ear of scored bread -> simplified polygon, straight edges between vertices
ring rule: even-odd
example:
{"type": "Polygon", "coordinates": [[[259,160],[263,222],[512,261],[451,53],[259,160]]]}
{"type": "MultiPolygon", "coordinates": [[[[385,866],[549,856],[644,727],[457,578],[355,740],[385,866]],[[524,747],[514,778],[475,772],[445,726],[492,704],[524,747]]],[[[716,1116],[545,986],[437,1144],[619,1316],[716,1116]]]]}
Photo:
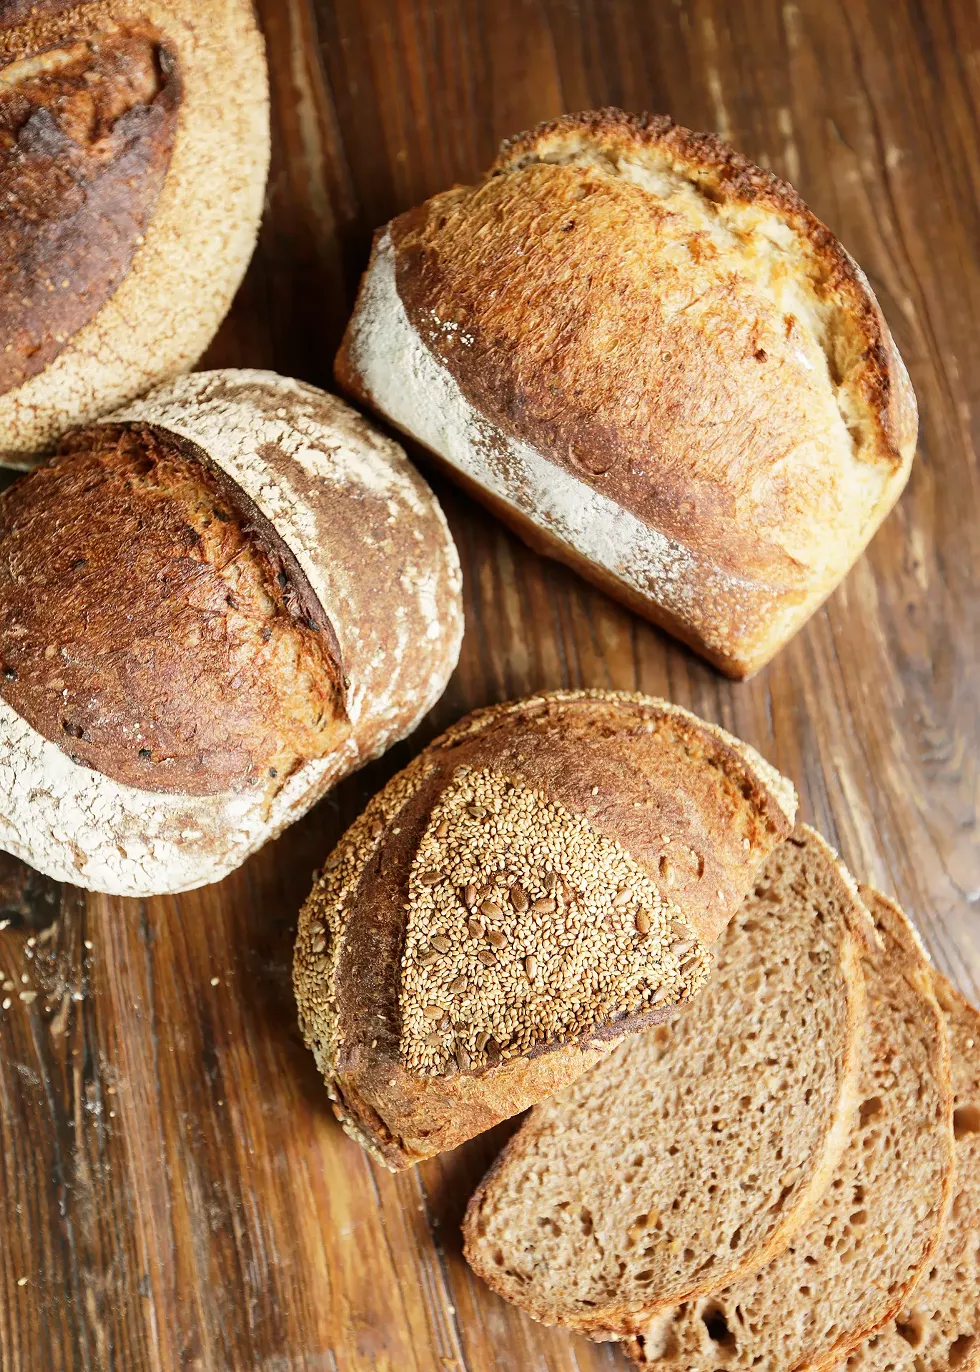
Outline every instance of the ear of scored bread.
{"type": "Polygon", "coordinates": [[[791,785],[747,746],[679,708],[651,698],[607,692],[556,692],[475,713],[437,740],[378,794],[331,855],[300,917],[293,974],[302,1025],[344,1127],[378,1159],[395,1170],[447,1149],[552,1093],[603,1057],[627,1034],[658,1021],[703,986],[710,968],[709,946],[725,926],[769,851],[792,827],[796,798],[791,785]]]}
{"type": "Polygon", "coordinates": [[[668,118],[603,111],[563,117],[508,142],[481,183],[443,192],[380,229],[335,369],[339,384],[430,449],[451,475],[540,551],[557,557],[739,678],[761,668],[830,593],[864,548],[906,483],[916,441],[917,411],[908,376],[867,280],[841,245],[788,185],[713,138],[681,128],[668,118]]]}

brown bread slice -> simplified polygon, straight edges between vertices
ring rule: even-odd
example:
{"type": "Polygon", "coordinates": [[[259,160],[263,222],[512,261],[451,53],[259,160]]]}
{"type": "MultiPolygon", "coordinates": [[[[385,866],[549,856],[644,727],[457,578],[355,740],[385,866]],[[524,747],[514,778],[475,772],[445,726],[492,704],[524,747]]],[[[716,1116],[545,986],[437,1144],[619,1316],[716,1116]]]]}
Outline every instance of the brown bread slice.
{"type": "Polygon", "coordinates": [[[626,1349],[636,1363],[669,1372],[724,1372],[758,1367],[766,1372],[819,1372],[831,1368],[898,1313],[935,1254],[946,1218],[954,1168],[949,1052],[944,1018],[934,994],[931,969],[915,934],[899,908],[875,891],[863,888],[884,945],[865,957],[868,1003],[860,1100],[849,1143],[828,1191],[803,1230],[774,1262],[717,1293],[660,1313],[626,1349]]]}
{"type": "Polygon", "coordinates": [[[626,1333],[643,1328],[653,1311],[724,1285],[745,1271],[754,1270],[783,1248],[825,1193],[847,1140],[857,1096],[864,1004],[863,948],[874,933],[853,881],[819,834],[802,825],[774,853],[717,946],[714,973],[695,1010],[622,1045],[613,1056],[555,1099],[537,1107],[472,1200],[464,1227],[467,1259],[494,1289],[545,1323],[626,1333]]]}
{"type": "Polygon", "coordinates": [[[956,1174],[953,1199],[943,1238],[932,1266],[897,1317],[853,1352],[847,1361],[838,1365],[838,1372],[859,1368],[861,1372],[976,1372],[980,1365],[980,1015],[939,972],[933,974],[936,994],[945,1015],[950,1042],[953,1095],[956,1174]]]}

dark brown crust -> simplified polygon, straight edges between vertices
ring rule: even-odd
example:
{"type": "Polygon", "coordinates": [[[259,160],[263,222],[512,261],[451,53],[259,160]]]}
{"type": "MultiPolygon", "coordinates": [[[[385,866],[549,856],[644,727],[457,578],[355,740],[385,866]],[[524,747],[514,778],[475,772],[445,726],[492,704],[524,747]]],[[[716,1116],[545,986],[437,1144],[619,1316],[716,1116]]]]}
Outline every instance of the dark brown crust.
{"type": "Polygon", "coordinates": [[[0,696],[42,735],[85,766],[139,789],[194,795],[257,788],[272,796],[308,758],[328,755],[348,732],[335,634],[294,559],[229,478],[221,476],[193,445],[147,427],[105,425],[67,435],[61,456],[23,478],[0,497],[0,696]]]}
{"type": "Polygon", "coordinates": [[[599,694],[595,696],[543,696],[474,714],[429,746],[419,762],[431,770],[391,825],[357,886],[335,980],[341,1047],[333,1086],[344,1119],[379,1152],[389,1167],[400,1168],[452,1147],[553,1092],[595,1063],[626,1034],[663,1021],[672,1006],[597,1024],[573,1041],[544,1043],[494,1069],[439,1078],[415,1078],[400,1063],[398,1001],[409,869],[431,813],[458,766],[489,767],[542,791],[621,844],[658,886],[664,887],[659,868],[663,834],[671,834],[704,856],[702,876],[685,875],[671,893],[696,936],[713,941],[747,890],[760,863],[792,825],[778,801],[738,751],[695,719],[666,711],[658,702],[599,694]]]}
{"type": "Polygon", "coordinates": [[[64,39],[65,18],[56,23],[30,21],[21,31],[5,33],[2,58],[8,62],[53,49],[71,55],[71,62],[0,92],[0,395],[40,373],[57,357],[72,336],[97,315],[125,275],[146,230],[166,176],[173,148],[181,91],[175,55],[150,25],[131,23],[101,33],[102,5],[75,11],[72,35],[64,39]]]}

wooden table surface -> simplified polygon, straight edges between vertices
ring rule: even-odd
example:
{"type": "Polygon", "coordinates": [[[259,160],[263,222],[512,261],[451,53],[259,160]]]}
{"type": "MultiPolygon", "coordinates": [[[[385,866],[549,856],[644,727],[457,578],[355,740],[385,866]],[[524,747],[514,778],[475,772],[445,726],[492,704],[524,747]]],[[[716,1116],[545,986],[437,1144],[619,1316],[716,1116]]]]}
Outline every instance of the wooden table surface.
{"type": "Polygon", "coordinates": [[[305,819],[222,884],[178,897],[133,902],[60,888],[7,860],[0,861],[0,965],[6,986],[0,1022],[0,1367],[6,1372],[383,1370],[402,1372],[594,1372],[626,1367],[617,1351],[534,1325],[472,1278],[461,1257],[458,1224],[465,1201],[510,1126],[398,1177],[382,1172],[339,1130],[297,1028],[289,978],[295,919],[313,870],[371,793],[427,739],[471,707],[551,686],[638,688],[687,705],[748,739],[797,783],[803,809],[859,875],[896,894],[916,920],[935,959],[972,995],[980,994],[980,852],[977,845],[980,586],[980,476],[974,454],[979,390],[980,9],[973,0],[261,0],[273,82],[274,153],[265,223],[249,276],[206,364],[267,366],[325,385],[375,226],[447,184],[476,177],[502,137],[558,112],[609,103],[670,113],[693,128],[714,130],[794,182],[867,270],[910,369],[922,410],[920,453],[902,503],[842,588],[765,673],[736,686],[562,569],[538,558],[443,481],[436,482],[464,560],[467,631],[458,673],[416,737],[338,788],[305,819]]]}

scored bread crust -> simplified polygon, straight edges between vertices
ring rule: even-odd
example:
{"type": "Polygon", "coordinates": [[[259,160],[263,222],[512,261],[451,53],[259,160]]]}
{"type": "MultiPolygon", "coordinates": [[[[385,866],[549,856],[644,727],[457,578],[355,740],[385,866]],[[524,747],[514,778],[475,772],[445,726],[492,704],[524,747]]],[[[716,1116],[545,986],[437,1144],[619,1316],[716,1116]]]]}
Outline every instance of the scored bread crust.
{"type": "Polygon", "coordinates": [[[756,1339],[767,1333],[781,1291],[789,1298],[803,1281],[802,1307],[830,1325],[817,1330],[814,1320],[778,1323],[778,1332],[790,1345],[779,1349],[777,1366],[788,1372],[827,1372],[898,1313],[935,1257],[948,1213],[954,1173],[950,1053],[944,1017],[935,995],[932,969],[918,935],[897,905],[869,886],[859,888],[883,940],[883,948],[868,952],[866,967],[868,1014],[861,1091],[867,1098],[853,1118],[852,1135],[830,1188],[805,1227],[773,1262],[708,1297],[659,1313],[641,1336],[623,1345],[636,1364],[672,1372],[714,1372],[753,1367],[761,1356],[756,1339]],[[842,1226],[841,1242],[855,1225],[859,1233],[891,1207],[901,1210],[899,1231],[873,1230],[865,1240],[883,1262],[891,1263],[890,1282],[870,1278],[857,1297],[862,1304],[859,1327],[840,1327],[846,1313],[837,1292],[849,1269],[823,1241],[834,1236],[833,1224],[855,1206],[859,1207],[842,1226]],[[870,1175],[860,1161],[862,1136],[882,1112],[882,1095],[902,1088],[923,1114],[898,1130],[904,1146],[890,1153],[893,1174],[886,1195],[886,1177],[870,1175]],[[927,1170],[911,1179],[908,1195],[900,1190],[904,1173],[911,1166],[927,1170]],[[871,1195],[861,1179],[870,1177],[881,1193],[871,1195]],[[859,1198],[846,1193],[856,1178],[861,1186],[859,1198]]]}
{"type": "Polygon", "coordinates": [[[937,998],[947,1020],[950,1042],[956,1170],[953,1198],[945,1230],[931,1268],[908,1298],[906,1308],[834,1369],[841,1372],[976,1372],[980,1365],[980,1014],[939,971],[932,971],[937,998]]]}
{"type": "Polygon", "coordinates": [[[790,187],[709,136],[694,134],[665,118],[609,111],[565,117],[508,143],[481,185],[446,192],[380,229],[335,369],[340,384],[428,447],[467,488],[538,549],[562,559],[738,677],[757,670],[830,593],[867,543],[905,485],[918,431],[914,395],[877,303],[861,271],[790,187]],[[713,235],[732,233],[768,261],[762,284],[717,291],[713,315],[689,315],[690,302],[710,297],[713,235]],[[698,201],[689,257],[676,269],[661,227],[679,219],[659,206],[650,181],[665,176],[698,201]],[[809,322],[782,339],[776,326],[796,305],[809,322]],[[594,312],[612,311],[600,337],[594,312]]]}
{"type": "Polygon", "coordinates": [[[263,43],[249,0],[97,0],[71,5],[67,1],[19,8],[0,19],[0,66],[119,22],[149,22],[175,57],[179,95],[172,153],[149,222],[120,283],[94,316],[71,336],[44,370],[0,396],[0,463],[29,467],[69,426],[93,420],[168,377],[189,369],[204,352],[230,305],[252,254],[261,217],[270,147],[268,81],[263,43]]]}
{"type": "MultiPolygon", "coordinates": [[[[797,868],[792,891],[806,878],[821,909],[836,905],[836,974],[845,1007],[837,1044],[826,1046],[836,1062],[836,1088],[822,1135],[807,1160],[805,1181],[781,1190],[768,1233],[746,1243],[747,1214],[741,1214],[737,1231],[743,1241],[729,1257],[692,1270],[689,1286],[669,1290],[651,1285],[649,1298],[641,1302],[602,1298],[597,1285],[588,1288],[591,1296],[575,1301],[547,1300],[525,1269],[513,1278],[507,1269],[507,1254],[493,1253],[500,1234],[487,1232],[487,1213],[502,1202],[500,1191],[513,1171],[533,1156],[542,1131],[562,1141],[561,1112],[567,1106],[574,1120],[584,1117],[589,1077],[567,1095],[537,1108],[505,1147],[470,1200],[462,1226],[465,1257],[475,1272],[496,1292],[544,1324],[559,1324],[605,1341],[641,1331],[656,1311],[711,1292],[777,1257],[808,1218],[828,1187],[849,1134],[851,1119],[858,1102],[861,1038],[866,1010],[861,954],[876,937],[873,923],[858,894],[857,885],[832,848],[812,829],[803,824],[772,855],[755,883],[759,901],[776,898],[765,891],[787,859],[797,868]]],[[[572,1215],[579,1201],[590,1215],[590,1234],[595,1231],[608,1260],[609,1228],[603,1223],[600,1198],[581,1190],[568,1198],[572,1215]]],[[[766,906],[748,895],[741,912],[756,925],[765,920],[766,906]]],[[[669,1216],[669,1191],[634,1199],[636,1208],[652,1201],[669,1216]]],[[[548,1247],[536,1254],[541,1241],[529,1233],[528,1241],[535,1250],[534,1264],[551,1270],[548,1247]]],[[[620,1079],[624,1094],[643,1067],[620,1079]]],[[[630,1047],[623,1045],[621,1062],[631,1069],[630,1047]]],[[[592,1079],[601,1092],[605,1069],[592,1079]]],[[[600,1118],[614,1107],[605,1097],[600,1118]]],[[[771,1122],[759,1120],[758,1129],[771,1128],[771,1122]]],[[[539,1169],[528,1165],[526,1176],[536,1175],[539,1169]]],[[[746,1023],[751,1008],[746,990],[746,1023]]],[[[740,1016],[733,1028],[738,1033],[743,1022],[740,1016]]],[[[769,1005],[770,1013],[778,1012],[778,1003],[769,1005]]],[[[642,1134],[634,1142],[643,1151],[642,1134]]],[[[662,1245],[667,1236],[654,1234],[662,1245]]],[[[709,1056],[722,1048],[713,1044],[709,1056]]],[[[694,1251],[691,1262],[704,1255],[694,1251]]],[[[698,1044],[698,1028],[691,1035],[698,1044]]],[[[576,1176],[574,1156],[570,1171],[576,1176]]]]}
{"type": "Polygon", "coordinates": [[[405,913],[413,867],[431,821],[463,776],[491,773],[541,796],[555,814],[576,817],[665,894],[701,949],[718,936],[771,847],[791,830],[796,801],[792,787],[752,750],[679,708],[645,696],[593,691],[549,693],[477,712],[444,734],[378,794],[332,854],[300,917],[294,966],[294,982],[304,1036],[325,1076],[335,1112],[349,1133],[393,1171],[450,1148],[560,1088],[609,1051],[626,1033],[664,1018],[664,1004],[646,1005],[567,1037],[511,1044],[497,1064],[467,1056],[437,1076],[406,1066],[401,995],[412,916],[405,913]],[[697,849],[700,875],[672,869],[666,851],[684,855],[697,849]]]}
{"type": "Polygon", "coordinates": [[[192,795],[138,789],[74,761],[67,751],[39,735],[7,702],[0,702],[0,846],[51,876],[93,889],[128,895],[184,890],[219,879],[308,809],[330,785],[410,732],[440,696],[457,661],[463,625],[459,560],[443,514],[432,493],[399,447],[341,401],[311,386],[264,371],[224,370],[180,377],[105,419],[108,425],[152,426],[174,436],[235,484],[239,506],[254,509],[260,527],[274,531],[304,574],[336,641],[342,678],[340,705],[347,726],[331,755],[305,762],[272,797],[261,791],[192,795]]]}

